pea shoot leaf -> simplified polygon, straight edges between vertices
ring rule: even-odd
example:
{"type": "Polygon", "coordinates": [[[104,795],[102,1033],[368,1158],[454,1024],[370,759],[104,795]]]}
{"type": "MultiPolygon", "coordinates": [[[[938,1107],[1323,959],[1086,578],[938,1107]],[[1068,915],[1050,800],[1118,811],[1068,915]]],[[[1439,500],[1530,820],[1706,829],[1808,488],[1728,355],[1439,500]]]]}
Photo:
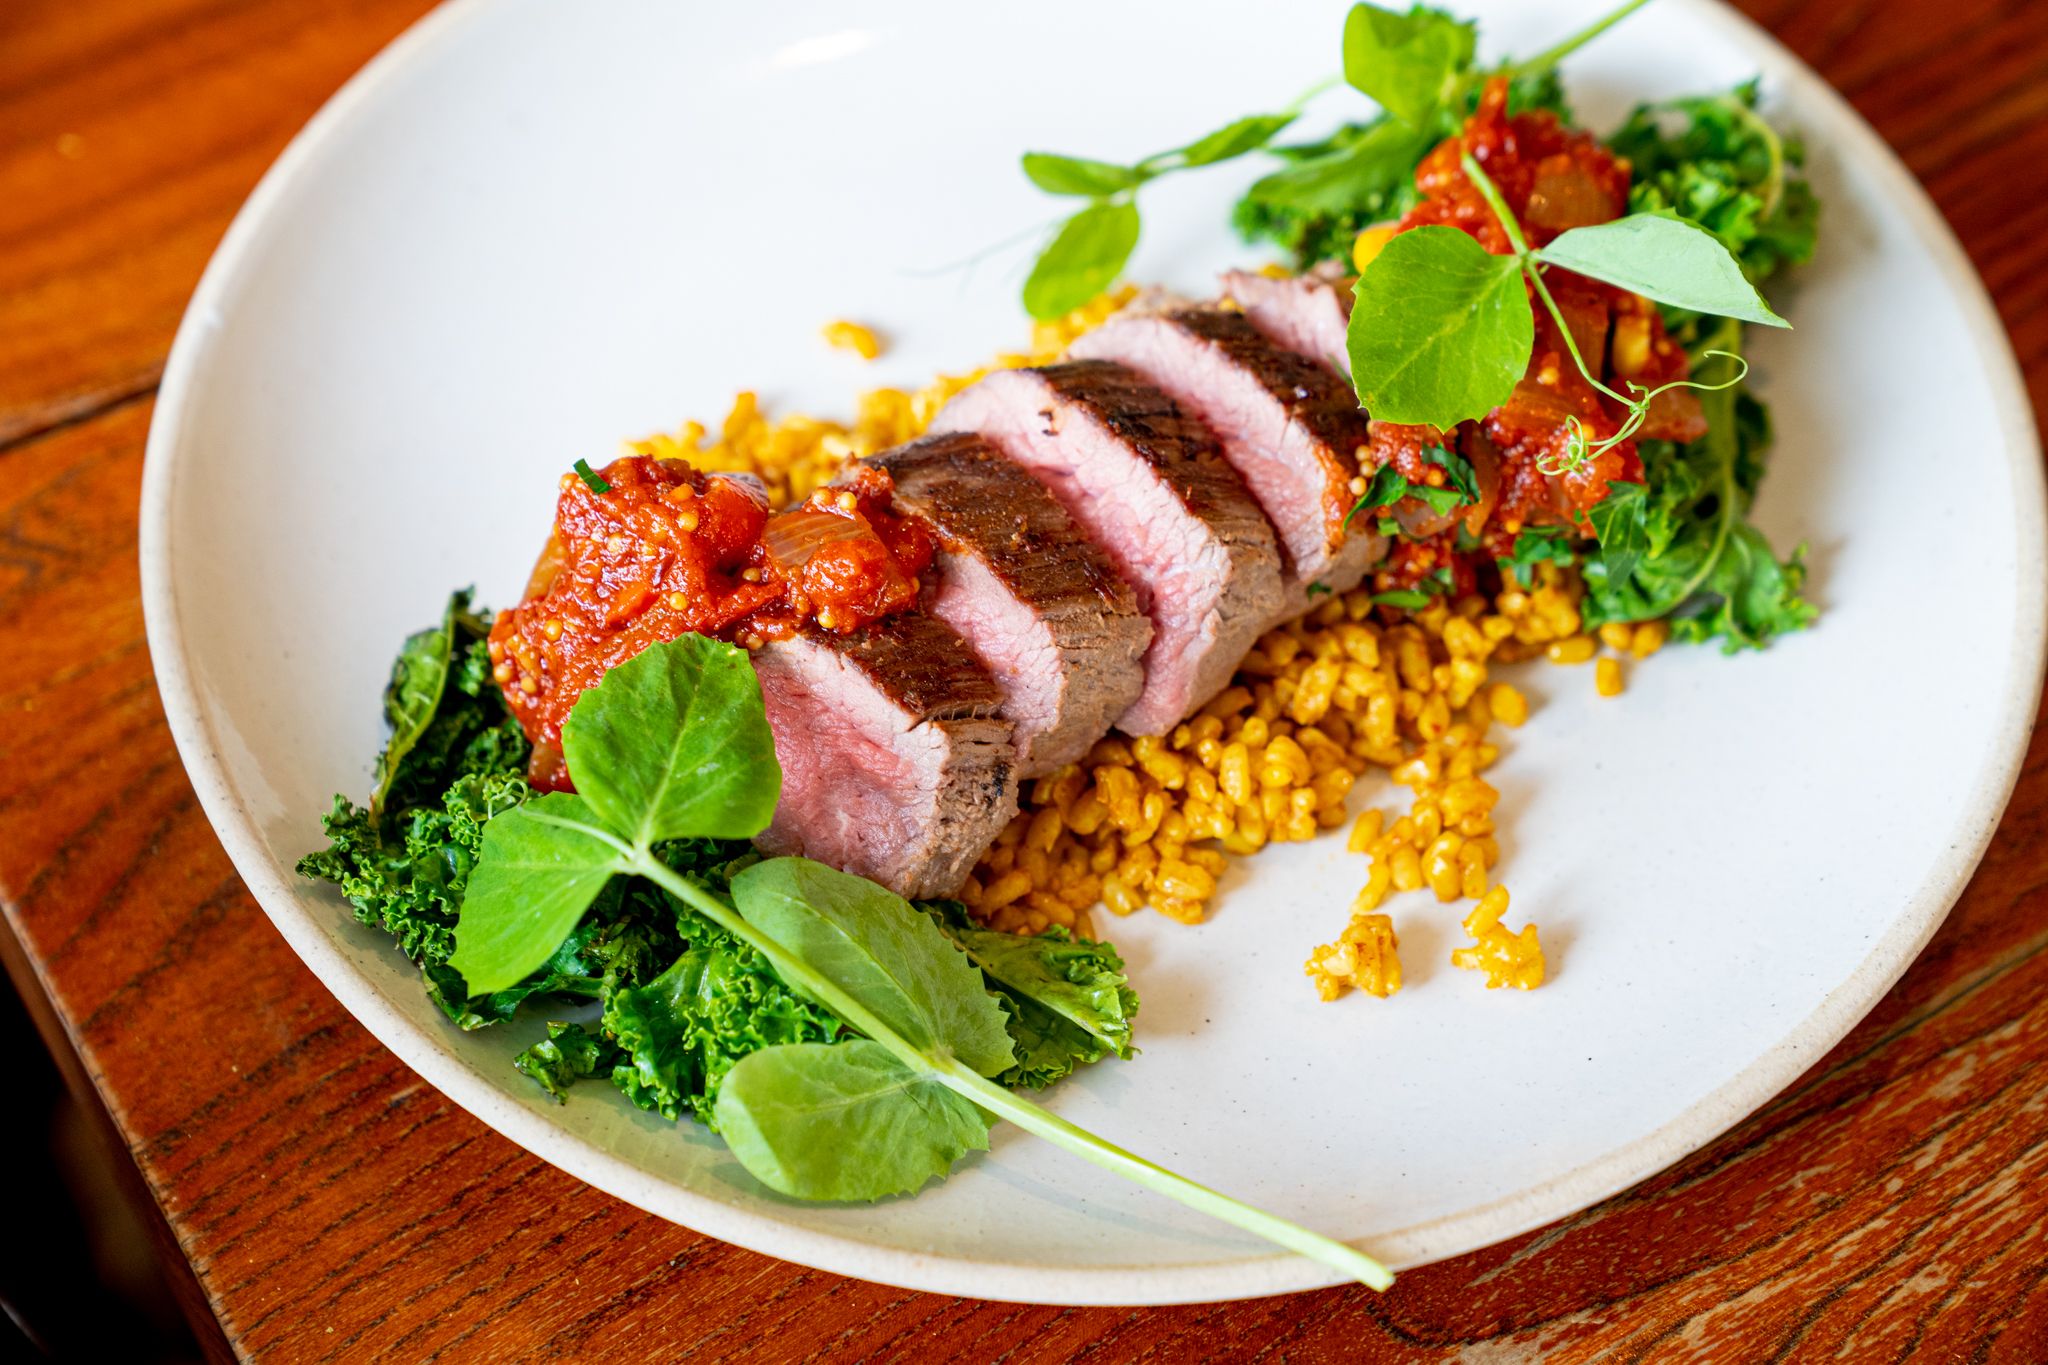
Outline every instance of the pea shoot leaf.
{"type": "Polygon", "coordinates": [[[1090,301],[1115,281],[1135,248],[1140,230],[1140,217],[1136,206],[1127,202],[1091,204],[1068,219],[1035,263],[1023,287],[1023,304],[1033,319],[1054,320],[1090,301]]]}
{"type": "MultiPolygon", "coordinates": [[[[977,968],[929,917],[913,909],[907,901],[877,884],[802,858],[775,858],[751,866],[732,877],[732,893],[740,916],[812,971],[839,988],[922,1051],[947,1050],[984,1076],[998,1075],[1015,1061],[1001,1006],[988,991],[977,968]]],[[[802,992],[808,983],[795,979],[789,983],[802,992]]]]}
{"type": "Polygon", "coordinates": [[[716,1126],[739,1162],[758,1180],[781,1193],[808,1200],[871,1200],[912,1191],[941,1176],[966,1152],[987,1149],[989,1120],[979,1109],[926,1073],[913,1072],[881,1045],[861,1038],[833,1044],[803,1043],[766,1048],[743,1057],[726,1076],[715,1107],[716,1126]]]}
{"type": "Polygon", "coordinates": [[[1177,157],[1180,165],[1187,168],[1199,167],[1234,158],[1263,146],[1294,122],[1296,114],[1273,114],[1245,116],[1186,145],[1168,156],[1177,157]]]}
{"type": "Polygon", "coordinates": [[[1452,78],[1470,67],[1476,47],[1476,28],[1439,11],[1417,6],[1404,14],[1363,3],[1354,5],[1347,17],[1342,43],[1344,79],[1404,122],[1417,128],[1426,123],[1444,99],[1452,78]]]}
{"type": "Polygon", "coordinates": [[[1471,237],[1455,228],[1432,226],[1401,233],[1390,240],[1359,279],[1347,339],[1353,377],[1362,404],[1375,419],[1448,428],[1478,418],[1505,402],[1527,368],[1534,338],[1533,317],[1518,260],[1490,254],[1471,237]]]}
{"type": "Polygon", "coordinates": [[[569,793],[551,793],[496,816],[485,826],[479,858],[469,880],[455,928],[455,949],[448,960],[474,995],[487,995],[513,987],[550,959],[618,869],[622,856],[590,802],[569,793]]]}
{"type": "Polygon", "coordinates": [[[637,847],[680,838],[752,838],[770,823],[780,790],[781,775],[752,664],[744,651],[694,633],[654,645],[608,671],[601,683],[578,700],[563,730],[563,748],[569,775],[601,823],[637,847]]]}
{"type": "Polygon", "coordinates": [[[1538,260],[1689,310],[1782,328],[1791,325],[1772,311],[1746,277],[1739,262],[1713,233],[1674,217],[1640,213],[1602,224],[1570,229],[1533,253],[1538,260]]]}
{"type": "Polygon", "coordinates": [[[1028,152],[1022,156],[1022,168],[1033,184],[1047,193],[1064,196],[1103,197],[1134,188],[1148,177],[1138,169],[1102,161],[1043,152],[1028,152]]]}

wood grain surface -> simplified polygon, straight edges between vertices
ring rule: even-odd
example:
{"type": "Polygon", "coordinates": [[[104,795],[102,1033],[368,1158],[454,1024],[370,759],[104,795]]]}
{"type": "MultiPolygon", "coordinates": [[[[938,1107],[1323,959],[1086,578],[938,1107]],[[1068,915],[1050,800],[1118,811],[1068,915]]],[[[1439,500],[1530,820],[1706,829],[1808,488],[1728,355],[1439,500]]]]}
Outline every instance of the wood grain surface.
{"type": "MultiPolygon", "coordinates": [[[[1979,874],[1921,961],[1841,1047],[1776,1101],[1709,1149],[1604,1205],[1503,1245],[1405,1275],[1385,1297],[1355,1288],[1202,1308],[1076,1310],[947,1299],[840,1279],[742,1251],[645,1216],[537,1162],[455,1109],[370,1038],[300,965],[244,890],[197,808],[161,718],[138,611],[135,508],[152,395],[177,318],[215,241],[266,164],[335,87],[425,7],[423,0],[8,0],[0,6],[0,659],[1,951],[65,1062],[110,1113],[191,1269],[214,1348],[264,1360],[1437,1360],[2042,1360],[2048,1357],[2048,753],[2038,728],[2015,799],[1979,874]]],[[[2048,400],[2048,15],[2042,0],[1747,0],[1746,8],[1845,92],[1927,184],[1987,280],[2022,357],[2037,413],[2048,400]]]]}

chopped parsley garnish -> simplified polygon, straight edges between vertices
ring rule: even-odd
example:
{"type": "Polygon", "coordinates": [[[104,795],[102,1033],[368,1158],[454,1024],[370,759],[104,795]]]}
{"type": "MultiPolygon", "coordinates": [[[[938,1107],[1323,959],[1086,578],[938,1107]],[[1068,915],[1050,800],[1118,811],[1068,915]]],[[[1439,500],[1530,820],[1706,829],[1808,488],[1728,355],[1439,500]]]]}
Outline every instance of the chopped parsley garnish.
{"type": "Polygon", "coordinates": [[[602,494],[610,491],[611,486],[603,477],[596,473],[585,459],[579,459],[574,462],[573,469],[576,474],[593,493],[602,494]]]}

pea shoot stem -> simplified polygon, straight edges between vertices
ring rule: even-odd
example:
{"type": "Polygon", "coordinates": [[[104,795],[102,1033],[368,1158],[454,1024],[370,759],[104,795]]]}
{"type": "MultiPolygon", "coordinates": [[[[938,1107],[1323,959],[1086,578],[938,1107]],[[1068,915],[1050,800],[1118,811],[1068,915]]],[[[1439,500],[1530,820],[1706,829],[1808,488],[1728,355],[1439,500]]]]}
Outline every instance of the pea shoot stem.
{"type": "Polygon", "coordinates": [[[1628,0],[1624,4],[1532,58],[1514,65],[1517,73],[1541,71],[1555,65],[1565,57],[1586,44],[1649,2],[1649,0],[1628,0]]]}
{"type": "Polygon", "coordinates": [[[1297,1253],[1380,1291],[1390,1286],[1394,1277],[1386,1267],[1362,1251],[1236,1200],[1138,1156],[1001,1087],[948,1054],[934,1056],[913,1045],[829,979],[797,959],[709,891],[671,869],[644,846],[625,849],[617,870],[643,876],[762,954],[787,985],[812,996],[913,1071],[930,1076],[980,1108],[1127,1180],[1297,1253]]]}
{"type": "Polygon", "coordinates": [[[1776,130],[1745,101],[1738,97],[1726,96],[1721,101],[1765,146],[1767,158],[1767,172],[1761,191],[1762,204],[1758,219],[1767,221],[1775,214],[1782,196],[1784,181],[1784,155],[1783,142],[1776,130]]]}
{"type": "MultiPolygon", "coordinates": [[[[1629,381],[1637,396],[1630,398],[1601,381],[1587,364],[1577,344],[1575,334],[1547,286],[1542,263],[1537,260],[1518,221],[1501,192],[1470,152],[1462,151],[1460,167],[1485,201],[1507,236],[1519,268],[1545,306],[1577,370],[1596,391],[1624,407],[1625,417],[1612,435],[1589,445],[1585,425],[1579,417],[1571,417],[1572,431],[1565,455],[1556,459],[1546,456],[1539,460],[1540,471],[1553,477],[1580,468],[1589,460],[1631,438],[1646,422],[1650,402],[1668,390],[1687,387],[1709,390],[1731,387],[1746,377],[1747,363],[1737,351],[1723,349],[1704,352],[1709,356],[1725,356],[1738,367],[1731,378],[1716,384],[1703,384],[1686,377],[1651,389],[1629,381]]],[[[1733,333],[1739,345],[1739,324],[1733,333]]]]}

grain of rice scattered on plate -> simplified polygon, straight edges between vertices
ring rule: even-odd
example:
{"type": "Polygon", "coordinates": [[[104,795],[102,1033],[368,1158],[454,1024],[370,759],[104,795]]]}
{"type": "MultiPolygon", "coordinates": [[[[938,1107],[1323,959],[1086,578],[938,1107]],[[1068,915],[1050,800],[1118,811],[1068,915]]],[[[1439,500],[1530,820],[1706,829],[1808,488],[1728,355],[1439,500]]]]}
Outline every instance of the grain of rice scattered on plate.
{"type": "MultiPolygon", "coordinates": [[[[1490,666],[1544,657],[1562,665],[1594,661],[1594,686],[1603,697],[1623,690],[1621,656],[1644,659],[1662,647],[1668,632],[1661,622],[1583,631],[1577,573],[1543,562],[1531,584],[1432,604],[1393,623],[1380,620],[1367,585],[1328,598],[1305,616],[1268,632],[1243,662],[1231,686],[1165,737],[1103,738],[1082,762],[1033,781],[1020,792],[1020,812],[984,857],[961,894],[976,916],[1001,931],[1035,933],[1057,926],[1093,938],[1092,907],[1127,915],[1147,905],[1186,924],[1202,920],[1229,858],[1350,825],[1346,848],[1368,858],[1365,880],[1335,941],[1314,948],[1304,968],[1324,1000],[1354,988],[1382,998],[1401,989],[1398,934],[1382,906],[1392,892],[1428,891],[1441,903],[1473,902],[1462,923],[1470,942],[1452,953],[1453,964],[1483,973],[1488,987],[1536,988],[1545,976],[1537,926],[1507,927],[1508,891],[1491,877],[1500,856],[1492,816],[1499,793],[1481,776],[1499,757],[1491,727],[1524,724],[1530,704],[1515,685],[1490,678],[1490,666]],[[1391,819],[1376,805],[1350,820],[1345,803],[1358,778],[1375,769],[1413,792],[1407,812],[1391,819]]],[[[917,438],[948,399],[992,370],[1052,363],[1072,342],[1139,296],[1127,285],[1052,323],[1035,324],[1030,348],[963,375],[942,375],[916,392],[883,387],[860,394],[851,425],[801,414],[768,416],[751,391],[738,394],[715,435],[701,423],[626,443],[632,454],[688,460],[701,470],[756,473],[777,507],[802,499],[837,475],[844,464],[917,438]]]]}

